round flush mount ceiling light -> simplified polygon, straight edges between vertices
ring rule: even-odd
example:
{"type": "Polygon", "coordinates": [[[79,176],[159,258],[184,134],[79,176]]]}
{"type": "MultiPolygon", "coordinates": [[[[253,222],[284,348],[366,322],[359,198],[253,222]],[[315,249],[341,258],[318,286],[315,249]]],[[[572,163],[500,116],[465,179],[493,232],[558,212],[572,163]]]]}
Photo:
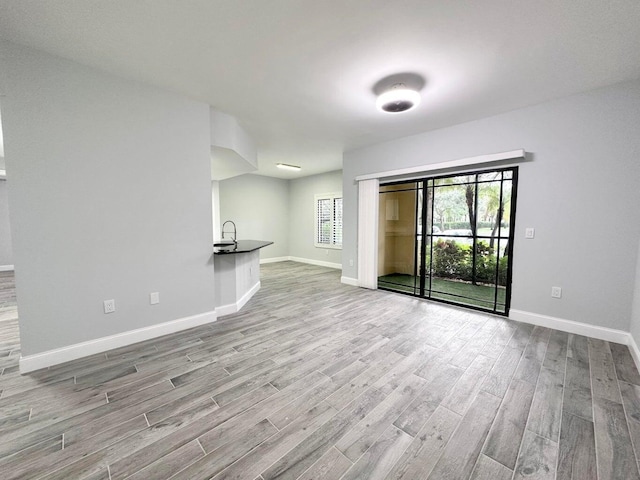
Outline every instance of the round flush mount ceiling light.
{"type": "Polygon", "coordinates": [[[407,88],[403,83],[396,83],[388,90],[379,95],[376,102],[376,105],[379,110],[388,113],[401,113],[415,108],[420,102],[421,97],[418,91],[407,88]]]}

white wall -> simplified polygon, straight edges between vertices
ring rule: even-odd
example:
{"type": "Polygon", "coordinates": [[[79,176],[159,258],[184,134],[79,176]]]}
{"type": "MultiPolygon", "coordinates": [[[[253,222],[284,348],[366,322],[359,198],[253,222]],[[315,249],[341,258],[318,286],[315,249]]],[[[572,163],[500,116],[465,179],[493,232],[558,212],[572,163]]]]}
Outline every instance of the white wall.
{"type": "Polygon", "coordinates": [[[302,259],[341,265],[341,250],[318,248],[314,247],[314,227],[315,223],[314,194],[338,192],[342,192],[342,171],[335,171],[291,180],[285,180],[249,174],[234,177],[219,182],[220,218],[222,222],[229,219],[235,221],[238,227],[238,239],[274,240],[274,245],[261,249],[261,259],[285,257],[296,257],[302,259]]]}
{"type": "Polygon", "coordinates": [[[11,233],[9,219],[8,192],[7,180],[0,179],[0,267],[5,266],[13,265],[13,257],[11,239],[11,233]]]}
{"type": "Polygon", "coordinates": [[[531,153],[532,161],[521,164],[518,193],[512,304],[512,309],[629,331],[640,233],[637,210],[640,203],[640,134],[640,81],[605,88],[488,118],[421,134],[346,153],[343,166],[343,184],[345,203],[344,222],[343,277],[357,278],[357,187],[353,180],[359,175],[513,150],[522,148],[531,153]],[[550,298],[550,286],[562,286],[563,298],[559,300],[550,298]],[[536,227],[535,240],[524,240],[524,227],[536,227]],[[354,259],[354,267],[349,266],[349,259],[354,259]]]}
{"type": "Polygon", "coordinates": [[[288,256],[289,248],[288,229],[289,215],[288,204],[289,200],[287,180],[250,174],[247,174],[219,181],[220,216],[221,222],[228,220],[234,221],[237,227],[237,239],[244,239],[273,241],[275,243],[260,250],[260,259],[274,258],[288,256]]]}
{"type": "Polygon", "coordinates": [[[331,249],[314,247],[315,225],[315,194],[342,192],[342,170],[327,173],[289,180],[289,255],[295,257],[338,264],[342,263],[342,249],[331,249]]]}
{"type": "Polygon", "coordinates": [[[219,181],[211,181],[211,191],[212,213],[213,240],[217,240],[220,239],[221,235],[220,205],[219,188],[219,181]]]}
{"type": "Polygon", "coordinates": [[[120,78],[44,53],[4,43],[0,45],[0,68],[7,75],[2,107],[12,229],[19,304],[22,354],[28,355],[215,310],[212,258],[212,226],[209,127],[209,106],[120,78]],[[114,298],[117,312],[104,315],[103,300],[114,298]],[[149,292],[160,291],[161,304],[149,306],[149,292]]]}
{"type": "Polygon", "coordinates": [[[632,313],[630,325],[630,331],[632,336],[635,341],[636,345],[640,346],[640,242],[638,242],[638,253],[636,265],[636,272],[634,294],[633,296],[632,313]]]}

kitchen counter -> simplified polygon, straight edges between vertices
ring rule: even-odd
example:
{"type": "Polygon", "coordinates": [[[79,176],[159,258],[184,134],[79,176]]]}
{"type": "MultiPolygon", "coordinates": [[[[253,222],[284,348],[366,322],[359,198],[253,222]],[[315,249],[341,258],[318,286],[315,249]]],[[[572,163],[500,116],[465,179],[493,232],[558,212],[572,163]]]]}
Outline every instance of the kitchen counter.
{"type": "Polygon", "coordinates": [[[222,247],[214,247],[214,254],[219,255],[223,255],[245,253],[251,252],[267,246],[274,243],[271,241],[249,240],[238,240],[236,244],[232,244],[226,245],[222,247]]]}
{"type": "Polygon", "coordinates": [[[219,247],[214,247],[214,266],[216,311],[218,316],[228,315],[239,311],[260,288],[260,249],[274,243],[270,241],[248,240],[238,240],[236,244],[231,244],[219,247]]]}

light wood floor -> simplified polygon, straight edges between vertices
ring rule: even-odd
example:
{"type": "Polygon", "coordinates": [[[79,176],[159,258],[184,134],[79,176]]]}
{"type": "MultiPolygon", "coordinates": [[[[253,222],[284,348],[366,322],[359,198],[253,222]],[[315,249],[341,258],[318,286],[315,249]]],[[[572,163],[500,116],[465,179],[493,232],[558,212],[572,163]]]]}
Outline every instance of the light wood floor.
{"type": "MultiPolygon", "coordinates": [[[[627,347],[389,293],[360,289],[340,284],[338,271],[290,262],[262,265],[262,288],[241,312],[209,325],[23,376],[17,372],[19,345],[17,321],[0,321],[0,478],[7,479],[260,479],[521,479],[638,479],[637,455],[640,447],[640,378],[627,347]]],[[[5,297],[4,318],[11,318],[10,280],[5,274],[0,281],[5,297]]]]}

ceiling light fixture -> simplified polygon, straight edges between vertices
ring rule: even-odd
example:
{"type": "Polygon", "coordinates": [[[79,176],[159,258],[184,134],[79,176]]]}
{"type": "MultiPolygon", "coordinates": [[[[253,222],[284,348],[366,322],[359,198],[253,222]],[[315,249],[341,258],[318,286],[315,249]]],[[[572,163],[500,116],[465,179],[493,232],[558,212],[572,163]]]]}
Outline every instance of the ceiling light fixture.
{"type": "Polygon", "coordinates": [[[388,90],[379,95],[376,102],[376,105],[379,110],[388,113],[401,113],[415,108],[420,102],[421,97],[418,91],[407,88],[403,83],[396,83],[388,90]]]}
{"type": "Polygon", "coordinates": [[[300,171],[302,167],[298,166],[280,163],[277,163],[276,166],[281,169],[293,171],[300,171]]]}

